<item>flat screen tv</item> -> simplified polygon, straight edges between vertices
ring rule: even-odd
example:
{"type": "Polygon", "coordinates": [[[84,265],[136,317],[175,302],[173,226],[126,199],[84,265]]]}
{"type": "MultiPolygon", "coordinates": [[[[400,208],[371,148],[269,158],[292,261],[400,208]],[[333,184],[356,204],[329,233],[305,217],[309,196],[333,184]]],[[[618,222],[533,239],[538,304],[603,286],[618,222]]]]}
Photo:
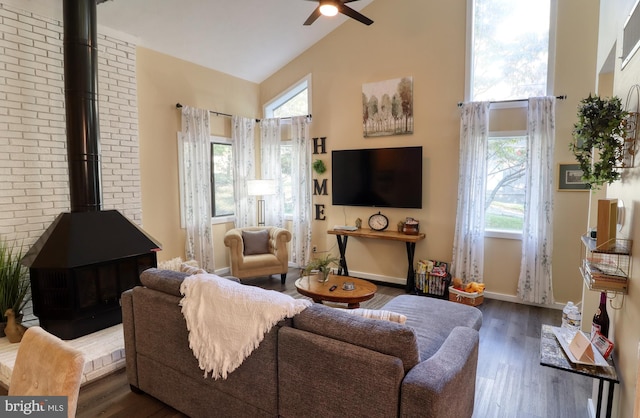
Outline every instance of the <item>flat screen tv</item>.
{"type": "Polygon", "coordinates": [[[422,208],[422,146],[408,147],[367,149],[337,150],[332,151],[332,205],[404,208],[422,208]]]}

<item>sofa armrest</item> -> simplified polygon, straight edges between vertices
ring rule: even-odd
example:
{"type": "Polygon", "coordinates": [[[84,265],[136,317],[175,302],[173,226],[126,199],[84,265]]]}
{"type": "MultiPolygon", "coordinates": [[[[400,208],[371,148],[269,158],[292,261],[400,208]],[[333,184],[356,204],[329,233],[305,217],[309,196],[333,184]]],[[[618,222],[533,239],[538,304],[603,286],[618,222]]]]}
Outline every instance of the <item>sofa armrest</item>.
{"type": "Polygon", "coordinates": [[[436,418],[451,417],[460,418],[471,417],[473,413],[475,397],[475,385],[478,356],[479,335],[477,331],[471,328],[463,327],[455,327],[440,348],[433,356],[417,365],[406,374],[401,390],[401,396],[400,417],[419,417],[436,418]]]}
{"type": "Polygon", "coordinates": [[[240,271],[241,266],[244,255],[244,249],[241,230],[237,229],[231,229],[225,234],[224,241],[224,245],[230,249],[230,263],[231,273],[240,271]]]}
{"type": "Polygon", "coordinates": [[[276,227],[272,227],[274,228],[270,228],[269,236],[270,242],[270,249],[273,254],[278,258],[282,265],[286,265],[288,262],[288,252],[286,247],[287,243],[291,240],[291,234],[287,229],[276,227]]]}

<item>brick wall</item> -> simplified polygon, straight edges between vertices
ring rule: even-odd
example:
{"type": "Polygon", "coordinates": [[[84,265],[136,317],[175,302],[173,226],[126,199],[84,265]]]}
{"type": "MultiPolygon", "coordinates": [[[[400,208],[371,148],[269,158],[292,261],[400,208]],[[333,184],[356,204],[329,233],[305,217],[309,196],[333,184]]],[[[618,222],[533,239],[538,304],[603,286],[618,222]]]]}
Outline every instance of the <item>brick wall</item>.
{"type": "MultiPolygon", "coordinates": [[[[0,4],[0,237],[22,242],[27,248],[37,239],[59,213],[70,210],[67,175],[63,67],[63,30],[61,22],[0,4]]],[[[141,205],[138,148],[138,125],[135,62],[135,44],[99,33],[99,88],[100,138],[102,154],[102,189],[104,209],[117,209],[134,222],[141,224],[141,205]]]]}

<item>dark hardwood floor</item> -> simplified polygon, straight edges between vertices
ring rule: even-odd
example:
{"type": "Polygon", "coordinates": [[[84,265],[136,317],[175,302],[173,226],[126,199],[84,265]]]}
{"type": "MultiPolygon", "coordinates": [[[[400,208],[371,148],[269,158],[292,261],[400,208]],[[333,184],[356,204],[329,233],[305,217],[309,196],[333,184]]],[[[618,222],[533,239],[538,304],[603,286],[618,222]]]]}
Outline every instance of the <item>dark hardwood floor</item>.
{"type": "MultiPolygon", "coordinates": [[[[539,365],[539,345],[541,324],[560,325],[561,311],[486,299],[480,307],[483,313],[483,325],[480,332],[480,344],[476,388],[475,418],[503,417],[507,418],[560,417],[588,417],[587,401],[591,393],[591,379],[539,365]]],[[[135,394],[130,391],[124,369],[88,385],[81,388],[77,416],[81,418],[106,417],[183,417],[184,415],[146,395],[135,394]]],[[[379,291],[373,299],[361,305],[366,308],[378,308],[392,298],[405,292],[401,288],[379,285],[379,291]]],[[[254,279],[247,283],[276,290],[298,297],[291,277],[283,287],[278,279],[254,279]]]]}

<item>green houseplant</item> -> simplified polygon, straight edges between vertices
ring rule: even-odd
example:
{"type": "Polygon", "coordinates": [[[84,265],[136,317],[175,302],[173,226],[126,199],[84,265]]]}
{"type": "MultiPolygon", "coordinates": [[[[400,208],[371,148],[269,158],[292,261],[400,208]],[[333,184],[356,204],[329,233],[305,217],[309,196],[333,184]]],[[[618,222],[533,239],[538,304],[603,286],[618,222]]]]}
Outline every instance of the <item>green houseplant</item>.
{"type": "Polygon", "coordinates": [[[590,95],[581,101],[577,111],[578,120],[575,124],[573,132],[574,142],[570,143],[570,148],[577,160],[583,173],[582,180],[592,188],[596,189],[605,184],[610,184],[620,178],[620,173],[617,169],[622,161],[622,145],[624,137],[625,122],[628,114],[623,108],[621,101],[618,97],[604,98],[590,95]]]}
{"type": "Polygon", "coordinates": [[[303,268],[302,273],[303,276],[307,276],[314,272],[318,272],[318,280],[322,282],[327,282],[330,273],[332,265],[338,265],[340,259],[329,253],[324,256],[317,258],[313,259],[303,268]]]}
{"type": "MultiPolygon", "coordinates": [[[[8,309],[12,309],[17,318],[21,315],[26,304],[30,299],[30,285],[26,267],[21,264],[23,254],[21,249],[12,244],[10,244],[4,239],[0,239],[0,315],[2,315],[2,323],[6,323],[7,319],[4,314],[8,309]]],[[[4,326],[2,326],[0,332],[4,333],[4,326]]]]}

